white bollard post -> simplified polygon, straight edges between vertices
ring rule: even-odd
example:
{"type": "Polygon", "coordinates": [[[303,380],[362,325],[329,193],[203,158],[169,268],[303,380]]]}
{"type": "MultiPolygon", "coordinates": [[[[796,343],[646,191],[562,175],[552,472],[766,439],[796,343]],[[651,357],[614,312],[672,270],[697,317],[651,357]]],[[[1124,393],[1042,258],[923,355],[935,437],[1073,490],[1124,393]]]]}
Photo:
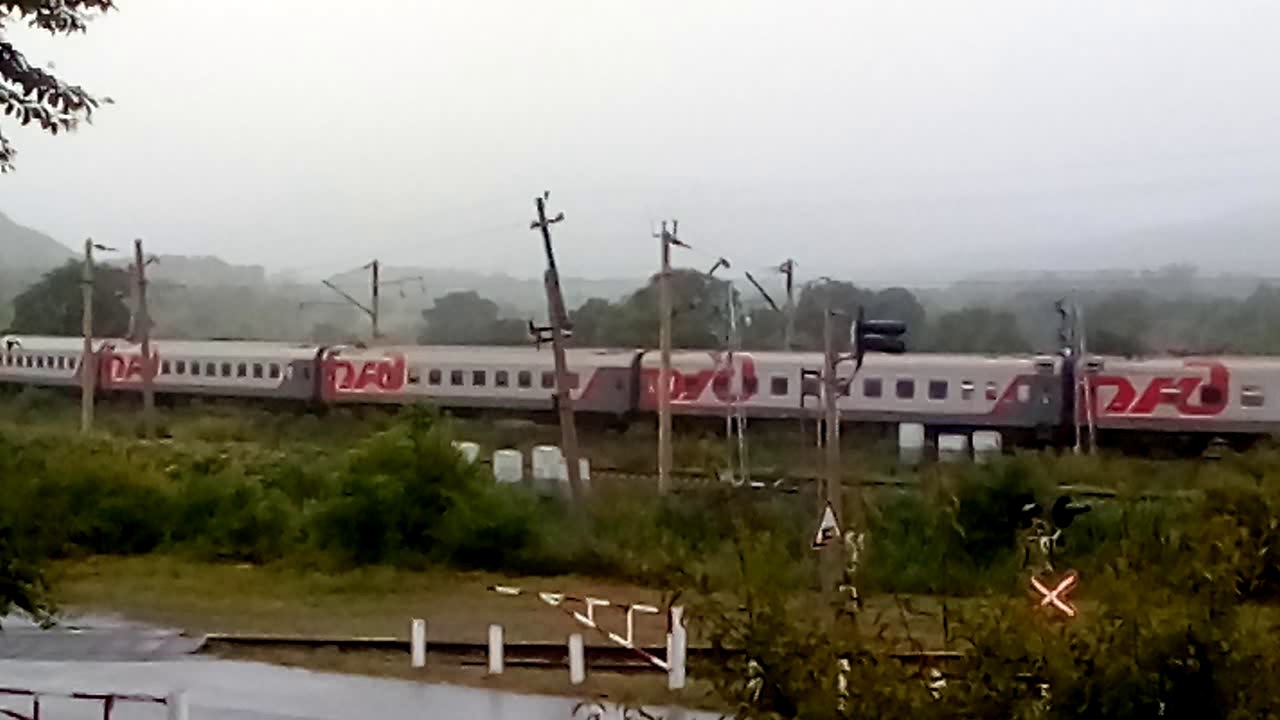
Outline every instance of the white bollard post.
{"type": "Polygon", "coordinates": [[[411,666],[414,668],[421,668],[425,667],[427,654],[426,635],[426,621],[423,619],[413,619],[411,631],[411,666]]]}
{"type": "Polygon", "coordinates": [[[579,633],[569,635],[569,654],[570,680],[572,685],[580,685],[585,681],[586,675],[584,637],[579,633]]]}
{"type": "Polygon", "coordinates": [[[672,690],[683,690],[686,684],[687,631],[683,623],[683,607],[676,606],[671,608],[672,630],[669,635],[668,648],[668,661],[669,665],[668,688],[672,690]]]}
{"type": "Polygon", "coordinates": [[[170,694],[166,700],[167,720],[189,720],[189,706],[185,692],[179,691],[170,694]]]}
{"type": "Polygon", "coordinates": [[[504,656],[503,629],[502,625],[492,624],[489,626],[488,651],[488,670],[490,674],[502,674],[504,671],[504,656]]]}

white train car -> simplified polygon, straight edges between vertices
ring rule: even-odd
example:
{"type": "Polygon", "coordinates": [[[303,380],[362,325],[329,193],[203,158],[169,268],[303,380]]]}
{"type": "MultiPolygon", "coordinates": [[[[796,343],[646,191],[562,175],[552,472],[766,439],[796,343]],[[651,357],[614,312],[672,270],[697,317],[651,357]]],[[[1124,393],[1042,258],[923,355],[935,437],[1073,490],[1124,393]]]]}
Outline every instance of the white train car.
{"type": "MultiPolygon", "coordinates": [[[[160,339],[151,343],[151,352],[155,362],[154,389],[159,394],[310,400],[317,397],[319,378],[315,372],[322,347],[315,345],[249,341],[189,341],[160,339]]],[[[144,364],[140,345],[121,341],[106,343],[101,354],[100,385],[104,391],[137,391],[141,389],[144,364]]]]}
{"type": "Polygon", "coordinates": [[[1191,433],[1264,434],[1280,430],[1280,359],[1244,356],[1135,358],[1092,356],[1081,359],[1077,370],[1086,379],[1076,403],[1082,413],[1091,405],[1095,424],[1099,429],[1191,433]],[[1083,396],[1086,386],[1090,392],[1088,397],[1083,396]]]}
{"type": "MultiPolygon", "coordinates": [[[[323,354],[323,401],[336,404],[428,402],[443,408],[546,410],[554,409],[555,377],[554,357],[551,348],[468,346],[403,346],[367,348],[343,347],[330,348],[323,354]]],[[[566,358],[570,376],[572,397],[578,410],[621,415],[632,405],[634,351],[570,349],[566,358]]]]}
{"type": "MultiPolygon", "coordinates": [[[[856,377],[836,402],[843,420],[857,422],[917,422],[935,426],[1035,428],[1050,429],[1061,424],[1064,411],[1063,360],[1056,356],[986,356],[923,354],[886,355],[869,353],[856,377]]],[[[674,414],[723,415],[735,402],[742,405],[750,417],[813,417],[821,406],[821,384],[816,378],[823,361],[821,353],[742,352],[733,354],[683,351],[672,355],[671,403],[674,414]]],[[[657,352],[645,352],[641,365],[640,410],[656,411],[660,358],[657,352]]],[[[850,375],[853,365],[844,362],[839,370],[842,377],[850,375]]]]}
{"type": "MultiPolygon", "coordinates": [[[[15,335],[0,337],[0,383],[49,387],[67,387],[79,384],[80,380],[79,372],[83,351],[83,342],[82,338],[15,335]]],[[[94,352],[99,352],[104,345],[103,341],[95,341],[93,345],[94,352]]]]}

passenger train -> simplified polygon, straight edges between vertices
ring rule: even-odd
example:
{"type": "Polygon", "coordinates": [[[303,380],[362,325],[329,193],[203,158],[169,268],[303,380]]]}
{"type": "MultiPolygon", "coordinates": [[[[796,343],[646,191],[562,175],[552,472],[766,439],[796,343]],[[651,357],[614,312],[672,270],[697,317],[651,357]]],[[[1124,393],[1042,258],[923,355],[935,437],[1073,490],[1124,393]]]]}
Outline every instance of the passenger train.
{"type": "MultiPolygon", "coordinates": [[[[1103,433],[1144,432],[1247,439],[1280,431],[1280,359],[1257,357],[1140,358],[1046,355],[961,355],[910,353],[901,355],[870,355],[836,400],[842,421],[853,423],[922,423],[929,431],[995,429],[1011,443],[1063,441],[1079,423],[1090,422],[1103,433]]],[[[527,412],[554,410],[555,377],[552,351],[528,347],[402,346],[332,346],[278,342],[160,340],[151,342],[157,395],[282,399],[328,405],[429,403],[445,409],[494,409],[527,412]]],[[[722,416],[737,408],[750,419],[814,418],[821,403],[821,387],[812,374],[821,367],[822,355],[808,352],[756,352],[676,351],[672,356],[671,407],[677,416],[722,416]]],[[[655,412],[659,389],[659,356],[654,350],[570,348],[567,352],[572,398],[579,413],[620,421],[655,412]]],[[[11,335],[0,340],[0,384],[56,387],[80,384],[82,339],[11,335]]],[[[124,340],[95,340],[98,392],[106,395],[140,391],[144,362],[139,346],[124,340]]]]}

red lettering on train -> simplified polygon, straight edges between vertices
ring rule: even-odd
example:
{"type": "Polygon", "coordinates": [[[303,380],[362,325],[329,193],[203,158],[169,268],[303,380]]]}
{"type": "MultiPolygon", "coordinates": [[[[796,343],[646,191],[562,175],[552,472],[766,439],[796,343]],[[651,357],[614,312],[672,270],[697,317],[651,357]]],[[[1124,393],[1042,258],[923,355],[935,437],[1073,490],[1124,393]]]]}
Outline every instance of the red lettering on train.
{"type": "MultiPolygon", "coordinates": [[[[755,396],[759,387],[753,359],[748,355],[736,355],[731,365],[726,355],[710,353],[714,367],[694,372],[681,372],[673,367],[670,374],[669,395],[671,402],[688,404],[717,402],[727,404],[734,402],[743,402],[755,396]],[[734,383],[740,370],[742,383],[734,383]],[[710,395],[706,397],[708,386],[712,389],[710,395]]],[[[648,405],[656,405],[660,383],[660,368],[644,368],[641,373],[641,382],[648,405]]]]}
{"type": "Polygon", "coordinates": [[[330,357],[325,362],[325,378],[328,389],[332,392],[355,393],[399,392],[406,384],[406,362],[403,355],[394,354],[383,358],[371,360],[349,360],[338,357],[330,357]]]}
{"type": "MultiPolygon", "coordinates": [[[[125,355],[110,353],[107,357],[106,375],[109,382],[118,383],[140,382],[143,377],[145,363],[141,354],[131,354],[125,355]]],[[[155,370],[159,365],[159,353],[153,350],[151,354],[152,376],[156,376],[155,370]]]]}
{"type": "Polygon", "coordinates": [[[1141,391],[1126,377],[1119,375],[1100,375],[1090,377],[1090,383],[1096,408],[1100,389],[1113,389],[1114,393],[1100,412],[1106,415],[1150,416],[1162,406],[1173,407],[1180,415],[1195,416],[1212,416],[1220,414],[1226,407],[1230,393],[1230,373],[1224,365],[1216,361],[1185,361],[1187,369],[1204,369],[1208,371],[1207,377],[1202,374],[1175,376],[1158,376],[1151,379],[1141,391]]]}

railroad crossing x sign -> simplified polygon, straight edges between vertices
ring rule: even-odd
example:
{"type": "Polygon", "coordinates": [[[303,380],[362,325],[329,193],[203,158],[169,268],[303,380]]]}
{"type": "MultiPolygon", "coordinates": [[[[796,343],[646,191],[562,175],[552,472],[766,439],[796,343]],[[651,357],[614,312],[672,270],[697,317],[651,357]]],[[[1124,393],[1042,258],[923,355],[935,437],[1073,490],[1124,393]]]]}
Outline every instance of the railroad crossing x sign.
{"type": "Polygon", "coordinates": [[[1031,577],[1031,584],[1036,591],[1040,593],[1043,597],[1039,604],[1043,607],[1053,606],[1069,617],[1074,617],[1078,611],[1066,600],[1065,595],[1078,583],[1078,576],[1073,572],[1069,572],[1052,591],[1035,576],[1031,577]]]}

